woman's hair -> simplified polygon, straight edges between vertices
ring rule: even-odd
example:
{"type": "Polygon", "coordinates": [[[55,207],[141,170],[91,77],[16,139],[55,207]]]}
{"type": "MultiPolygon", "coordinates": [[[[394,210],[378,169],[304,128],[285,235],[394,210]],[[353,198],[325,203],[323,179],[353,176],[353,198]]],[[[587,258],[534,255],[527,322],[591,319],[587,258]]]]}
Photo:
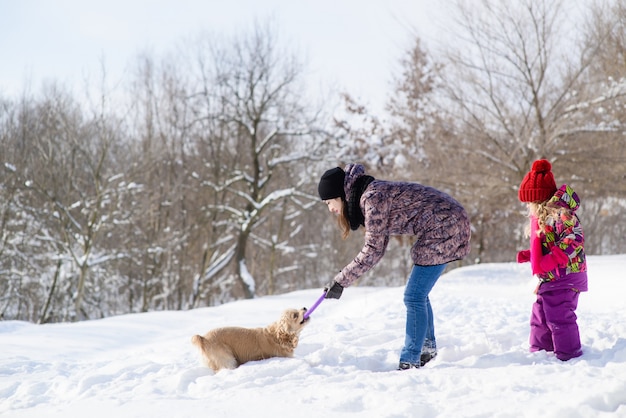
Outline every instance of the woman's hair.
{"type": "Polygon", "coordinates": [[[342,199],[342,207],[341,211],[340,216],[337,217],[337,222],[339,227],[341,231],[342,239],[347,239],[351,230],[348,215],[348,208],[346,200],[342,199]]]}
{"type": "MultiPolygon", "coordinates": [[[[546,225],[549,218],[555,219],[555,220],[561,217],[565,219],[570,219],[572,216],[572,212],[565,208],[553,204],[548,201],[542,202],[533,202],[528,204],[529,213],[528,214],[529,218],[535,216],[538,221],[538,229],[537,234],[546,233],[546,225]]],[[[530,224],[528,224],[526,228],[526,236],[530,236],[530,224]]]]}

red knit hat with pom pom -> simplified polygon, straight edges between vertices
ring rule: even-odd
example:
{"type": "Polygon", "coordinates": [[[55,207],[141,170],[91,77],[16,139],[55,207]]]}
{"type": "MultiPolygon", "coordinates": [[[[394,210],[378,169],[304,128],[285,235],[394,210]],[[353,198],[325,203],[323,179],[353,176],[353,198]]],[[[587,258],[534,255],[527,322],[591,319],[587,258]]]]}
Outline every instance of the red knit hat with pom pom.
{"type": "Polygon", "coordinates": [[[553,175],[551,171],[551,163],[544,159],[540,159],[535,161],[532,165],[531,171],[526,175],[521,183],[518,193],[519,200],[522,202],[544,202],[553,196],[557,189],[553,175]]]}

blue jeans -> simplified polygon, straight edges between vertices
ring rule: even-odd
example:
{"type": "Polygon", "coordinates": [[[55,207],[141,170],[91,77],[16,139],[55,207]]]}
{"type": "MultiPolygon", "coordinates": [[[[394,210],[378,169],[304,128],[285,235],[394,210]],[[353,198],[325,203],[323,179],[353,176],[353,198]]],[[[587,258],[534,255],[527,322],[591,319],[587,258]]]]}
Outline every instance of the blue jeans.
{"type": "Polygon", "coordinates": [[[427,352],[436,352],[436,343],[432,308],[428,296],[433,287],[445,269],[446,264],[431,266],[424,266],[414,265],[406,286],[404,296],[404,302],[407,309],[405,344],[401,352],[400,358],[400,362],[419,363],[422,351],[427,352]]]}

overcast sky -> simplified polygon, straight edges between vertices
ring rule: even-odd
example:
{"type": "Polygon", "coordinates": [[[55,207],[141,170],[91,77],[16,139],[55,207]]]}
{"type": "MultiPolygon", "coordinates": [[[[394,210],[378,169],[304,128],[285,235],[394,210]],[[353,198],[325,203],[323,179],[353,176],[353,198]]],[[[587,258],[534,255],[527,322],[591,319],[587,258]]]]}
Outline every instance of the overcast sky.
{"type": "Polygon", "coordinates": [[[374,107],[384,100],[393,72],[397,70],[397,62],[411,43],[412,36],[417,34],[427,43],[441,20],[436,12],[438,0],[97,0],[0,0],[0,93],[6,95],[21,93],[28,84],[32,92],[37,92],[45,80],[54,80],[71,85],[80,85],[86,77],[95,78],[103,61],[109,78],[120,78],[139,53],[147,51],[157,54],[173,49],[177,43],[205,31],[231,34],[245,31],[256,20],[277,22],[279,36],[307,59],[307,67],[314,77],[343,91],[347,91],[374,107]]]}

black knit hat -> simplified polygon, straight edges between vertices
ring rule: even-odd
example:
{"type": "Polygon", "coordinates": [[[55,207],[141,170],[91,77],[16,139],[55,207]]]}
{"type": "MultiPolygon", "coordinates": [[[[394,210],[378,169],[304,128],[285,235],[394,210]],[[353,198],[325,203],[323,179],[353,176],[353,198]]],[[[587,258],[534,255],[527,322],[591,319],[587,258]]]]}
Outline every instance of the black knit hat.
{"type": "Polygon", "coordinates": [[[344,180],[345,174],[344,170],[339,167],[336,167],[325,172],[322,176],[318,185],[318,192],[321,200],[328,200],[340,197],[345,201],[344,180]]]}

